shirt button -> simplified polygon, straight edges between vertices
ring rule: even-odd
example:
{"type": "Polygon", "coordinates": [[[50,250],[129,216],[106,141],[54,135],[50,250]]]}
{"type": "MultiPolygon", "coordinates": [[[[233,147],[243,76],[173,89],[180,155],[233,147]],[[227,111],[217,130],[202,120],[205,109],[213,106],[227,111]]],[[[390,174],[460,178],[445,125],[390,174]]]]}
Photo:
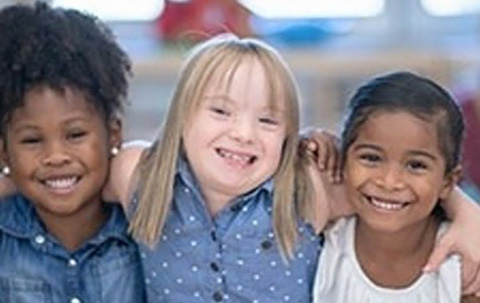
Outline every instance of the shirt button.
{"type": "Polygon", "coordinates": [[[211,269],[215,272],[218,272],[220,268],[219,267],[217,263],[214,262],[210,263],[210,265],[211,269]]]}
{"type": "Polygon", "coordinates": [[[212,231],[210,235],[211,235],[211,239],[215,242],[217,241],[217,237],[215,231],[212,231]]]}
{"type": "Polygon", "coordinates": [[[73,297],[72,299],[71,297],[70,303],[81,303],[81,300],[79,298],[75,297],[73,297]]]}
{"type": "Polygon", "coordinates": [[[77,265],[77,261],[76,260],[72,258],[73,259],[69,259],[68,264],[70,267],[75,267],[77,265]]]}
{"type": "Polygon", "coordinates": [[[261,247],[265,250],[267,250],[271,248],[272,246],[272,245],[271,241],[267,240],[266,240],[261,243],[261,247]]]}
{"type": "Polygon", "coordinates": [[[35,238],[35,242],[38,244],[43,244],[45,241],[45,237],[42,235],[37,235],[35,238]]]}
{"type": "Polygon", "coordinates": [[[234,205],[230,208],[232,212],[236,213],[240,211],[242,208],[243,207],[239,204],[235,204],[237,205],[234,205]]]}
{"type": "Polygon", "coordinates": [[[220,291],[216,291],[213,295],[213,299],[217,302],[218,302],[222,301],[223,297],[222,293],[220,291]]]}

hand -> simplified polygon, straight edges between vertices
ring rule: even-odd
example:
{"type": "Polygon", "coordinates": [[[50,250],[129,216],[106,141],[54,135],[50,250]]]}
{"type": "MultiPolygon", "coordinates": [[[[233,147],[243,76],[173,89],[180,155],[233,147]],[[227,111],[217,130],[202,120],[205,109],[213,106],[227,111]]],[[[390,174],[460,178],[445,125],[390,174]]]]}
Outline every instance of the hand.
{"type": "Polygon", "coordinates": [[[317,153],[314,153],[316,144],[309,139],[302,139],[299,148],[300,159],[303,176],[307,178],[306,183],[310,185],[307,191],[310,200],[313,200],[312,206],[312,211],[309,215],[311,222],[317,233],[321,232],[328,222],[336,219],[342,216],[350,215],[354,213],[347,196],[344,184],[339,182],[335,183],[330,182],[326,171],[319,170],[318,165],[317,153]]]}
{"type": "Polygon", "coordinates": [[[301,135],[302,141],[307,142],[305,145],[312,157],[316,159],[315,161],[318,169],[322,172],[326,172],[329,178],[332,183],[340,183],[342,179],[341,166],[340,164],[341,160],[339,149],[339,139],[336,135],[329,131],[321,129],[307,128],[309,129],[302,130],[301,135]]]}
{"type": "Polygon", "coordinates": [[[450,197],[443,205],[449,216],[453,221],[449,229],[438,241],[423,271],[431,272],[438,269],[450,253],[459,253],[462,257],[462,291],[464,295],[476,293],[480,296],[480,232],[480,206],[473,201],[457,187],[452,193],[450,197]]]}

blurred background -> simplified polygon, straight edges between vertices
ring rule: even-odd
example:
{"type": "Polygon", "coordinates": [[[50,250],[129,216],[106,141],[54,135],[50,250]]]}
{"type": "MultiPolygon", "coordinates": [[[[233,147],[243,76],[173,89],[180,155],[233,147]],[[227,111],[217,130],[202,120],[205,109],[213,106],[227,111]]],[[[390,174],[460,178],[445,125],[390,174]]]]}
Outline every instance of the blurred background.
{"type": "MultiPolygon", "coordinates": [[[[134,76],[131,83],[130,104],[126,110],[126,139],[153,139],[162,122],[181,62],[192,45],[217,33],[232,32],[240,36],[255,36],[265,40],[279,49],[291,67],[299,84],[302,96],[302,126],[322,127],[337,132],[341,124],[342,109],[349,96],[357,86],[372,76],[396,70],[411,70],[432,78],[448,88],[462,106],[467,120],[467,136],[464,151],[465,178],[462,184],[470,194],[480,200],[480,48],[480,0],[232,0],[48,0],[52,5],[73,8],[93,13],[109,24],[123,47],[130,55],[134,64],[134,76]]],[[[0,5],[32,2],[27,0],[0,0],[0,5]]]]}

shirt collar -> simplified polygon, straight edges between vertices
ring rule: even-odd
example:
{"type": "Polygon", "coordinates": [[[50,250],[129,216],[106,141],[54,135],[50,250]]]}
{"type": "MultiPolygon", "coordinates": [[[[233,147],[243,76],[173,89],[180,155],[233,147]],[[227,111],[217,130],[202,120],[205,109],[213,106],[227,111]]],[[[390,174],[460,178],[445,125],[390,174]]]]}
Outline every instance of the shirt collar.
{"type": "MultiPolygon", "coordinates": [[[[20,238],[30,238],[34,237],[40,233],[47,233],[33,205],[22,194],[15,194],[4,198],[0,202],[0,230],[13,236],[20,238]]],[[[105,203],[106,210],[108,214],[108,218],[98,233],[93,238],[88,241],[89,244],[97,245],[110,238],[116,238],[124,241],[128,241],[127,224],[123,210],[119,204],[113,203],[105,203]]]]}
{"type": "Polygon", "coordinates": [[[36,235],[37,233],[43,229],[37,217],[36,211],[28,200],[20,194],[16,194],[3,198],[0,204],[0,230],[16,237],[25,238],[29,238],[36,235]]]}
{"type": "MultiPolygon", "coordinates": [[[[187,160],[184,155],[179,157],[177,164],[176,176],[191,190],[195,190],[201,197],[201,191],[193,173],[187,160]]],[[[272,195],[274,187],[274,182],[273,178],[269,178],[260,185],[248,192],[236,198],[231,204],[244,204],[252,198],[258,195],[262,192],[266,192],[267,194],[272,195]]],[[[271,200],[270,198],[266,200],[271,200]]]]}

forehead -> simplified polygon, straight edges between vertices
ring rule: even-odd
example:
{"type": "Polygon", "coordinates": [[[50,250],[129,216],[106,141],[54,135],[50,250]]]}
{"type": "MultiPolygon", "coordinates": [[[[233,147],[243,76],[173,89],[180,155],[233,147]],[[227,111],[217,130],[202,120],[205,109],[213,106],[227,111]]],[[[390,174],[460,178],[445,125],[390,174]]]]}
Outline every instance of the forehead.
{"type": "Polygon", "coordinates": [[[362,142],[363,143],[368,142],[380,145],[386,150],[397,153],[406,152],[415,150],[426,151],[440,155],[438,130],[435,119],[427,120],[422,119],[406,111],[380,111],[372,113],[364,123],[359,127],[356,143],[362,142]]]}
{"type": "Polygon", "coordinates": [[[206,84],[203,94],[206,99],[213,96],[219,97],[220,96],[226,97],[227,100],[239,103],[251,103],[257,106],[278,110],[284,109],[286,104],[285,92],[281,84],[281,79],[273,69],[273,67],[268,70],[265,62],[253,57],[250,58],[246,57],[235,64],[231,64],[225,62],[219,67],[219,71],[212,75],[210,80],[206,84]]]}
{"type": "Polygon", "coordinates": [[[87,100],[84,95],[77,91],[72,89],[56,90],[46,87],[40,87],[29,90],[25,95],[23,105],[13,111],[9,124],[14,124],[24,122],[27,120],[46,121],[50,121],[67,120],[76,117],[82,117],[92,119],[100,116],[92,105],[87,100]]]}

